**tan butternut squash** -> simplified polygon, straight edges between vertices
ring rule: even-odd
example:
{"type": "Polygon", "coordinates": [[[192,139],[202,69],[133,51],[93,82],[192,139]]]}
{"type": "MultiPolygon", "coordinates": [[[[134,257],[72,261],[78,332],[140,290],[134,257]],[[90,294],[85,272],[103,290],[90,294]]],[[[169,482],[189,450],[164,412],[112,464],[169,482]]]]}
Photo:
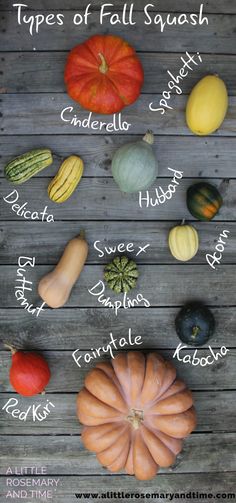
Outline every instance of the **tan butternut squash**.
{"type": "Polygon", "coordinates": [[[81,232],[79,236],[69,241],[65,248],[64,252],[57,265],[54,270],[41,279],[38,286],[38,292],[40,296],[47,305],[52,308],[59,308],[66,304],[69,298],[72,289],[79,277],[84,266],[88,253],[88,245],[85,239],[84,232],[81,232]]]}

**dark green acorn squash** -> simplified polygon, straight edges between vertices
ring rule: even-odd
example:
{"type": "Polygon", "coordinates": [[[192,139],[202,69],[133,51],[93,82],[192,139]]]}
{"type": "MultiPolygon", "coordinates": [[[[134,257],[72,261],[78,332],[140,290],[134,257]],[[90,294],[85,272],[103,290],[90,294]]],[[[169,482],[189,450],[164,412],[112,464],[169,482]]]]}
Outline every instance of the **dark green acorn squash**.
{"type": "Polygon", "coordinates": [[[129,260],[126,256],[118,256],[113,259],[111,263],[110,263],[105,267],[104,278],[109,288],[116,293],[127,293],[136,286],[137,280],[139,274],[138,269],[136,264],[133,260],[129,260]]]}
{"type": "Polygon", "coordinates": [[[190,213],[197,219],[203,221],[209,221],[213,219],[218,212],[223,203],[221,195],[216,187],[208,183],[204,182],[201,182],[194,185],[190,186],[187,192],[187,206],[190,213]]]}
{"type": "Polygon", "coordinates": [[[207,307],[200,303],[190,303],[183,307],[176,317],[175,323],[176,331],[180,339],[185,343],[189,345],[197,346],[201,346],[205,344],[213,335],[215,328],[215,321],[212,313],[207,307]]]}

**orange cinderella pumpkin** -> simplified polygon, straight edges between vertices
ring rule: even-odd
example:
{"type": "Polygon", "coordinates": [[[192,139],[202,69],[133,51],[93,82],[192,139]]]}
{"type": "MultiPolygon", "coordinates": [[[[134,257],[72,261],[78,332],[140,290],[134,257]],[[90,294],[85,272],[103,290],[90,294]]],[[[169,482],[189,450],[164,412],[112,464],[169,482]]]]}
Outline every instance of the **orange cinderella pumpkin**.
{"type": "Polygon", "coordinates": [[[82,434],[83,443],[88,450],[96,453],[98,461],[110,471],[115,472],[123,470],[141,480],[149,480],[155,476],[160,467],[168,467],[173,464],[177,455],[182,450],[182,439],[189,435],[196,426],[196,416],[191,392],[187,388],[184,382],[176,379],[176,371],[172,364],[166,361],[156,353],[150,353],[146,355],[140,352],[121,353],[110,362],[99,363],[96,367],[87,374],[84,387],[77,396],[77,414],[80,421],[84,426],[82,434]]]}
{"type": "Polygon", "coordinates": [[[124,107],[129,105],[136,101],[140,94],[144,79],[143,69],[134,49],[128,43],[118,36],[110,35],[94,35],[83,43],[73,48],[68,57],[65,69],[65,81],[68,93],[71,98],[80,103],[81,106],[93,112],[104,114],[113,114],[121,111],[124,107]]]}

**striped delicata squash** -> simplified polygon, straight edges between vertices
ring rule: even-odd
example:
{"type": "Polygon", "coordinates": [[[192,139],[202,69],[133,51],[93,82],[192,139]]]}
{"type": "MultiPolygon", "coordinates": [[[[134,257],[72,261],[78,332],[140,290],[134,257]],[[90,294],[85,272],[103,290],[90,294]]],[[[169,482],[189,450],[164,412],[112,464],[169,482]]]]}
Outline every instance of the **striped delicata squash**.
{"type": "Polygon", "coordinates": [[[14,184],[21,184],[23,183],[42,170],[52,164],[53,160],[52,154],[50,150],[45,148],[40,148],[28,152],[16,158],[8,163],[5,168],[5,175],[6,179],[14,184]]]}
{"type": "Polygon", "coordinates": [[[81,158],[77,156],[73,155],[64,160],[58,172],[51,182],[48,187],[48,194],[50,199],[54,202],[58,203],[62,203],[66,201],[72,194],[75,190],[80,181],[83,174],[84,164],[81,158]]]}

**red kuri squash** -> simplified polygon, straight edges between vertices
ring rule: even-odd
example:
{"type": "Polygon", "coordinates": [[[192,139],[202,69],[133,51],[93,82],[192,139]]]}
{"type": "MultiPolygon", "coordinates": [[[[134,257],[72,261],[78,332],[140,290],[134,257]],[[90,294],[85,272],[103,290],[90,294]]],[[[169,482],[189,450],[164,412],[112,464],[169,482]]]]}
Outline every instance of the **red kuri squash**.
{"type": "Polygon", "coordinates": [[[182,439],[191,433],[196,425],[196,416],[191,393],[183,382],[176,379],[176,371],[172,364],[163,360],[156,352],[145,355],[140,352],[120,353],[111,363],[100,363],[86,375],[85,386],[79,394],[77,401],[77,413],[80,421],[84,426],[82,437],[85,447],[89,450],[95,452],[100,463],[112,472],[123,470],[141,480],[148,480],[154,477],[160,467],[168,467],[175,461],[176,455],[182,450],[182,439]]]}
{"type": "Polygon", "coordinates": [[[134,103],[140,94],[144,78],[143,69],[134,49],[128,43],[118,36],[110,35],[95,35],[83,43],[77,46],[70,52],[65,69],[65,82],[67,87],[67,91],[70,97],[81,104],[81,106],[93,112],[104,114],[111,114],[119,112],[126,106],[134,103]]]}
{"type": "Polygon", "coordinates": [[[17,350],[8,345],[4,345],[10,349],[11,349],[12,357],[12,364],[10,370],[10,383],[16,392],[23,396],[33,396],[43,392],[50,379],[51,373],[47,362],[42,356],[34,352],[25,352],[17,350]]]}

